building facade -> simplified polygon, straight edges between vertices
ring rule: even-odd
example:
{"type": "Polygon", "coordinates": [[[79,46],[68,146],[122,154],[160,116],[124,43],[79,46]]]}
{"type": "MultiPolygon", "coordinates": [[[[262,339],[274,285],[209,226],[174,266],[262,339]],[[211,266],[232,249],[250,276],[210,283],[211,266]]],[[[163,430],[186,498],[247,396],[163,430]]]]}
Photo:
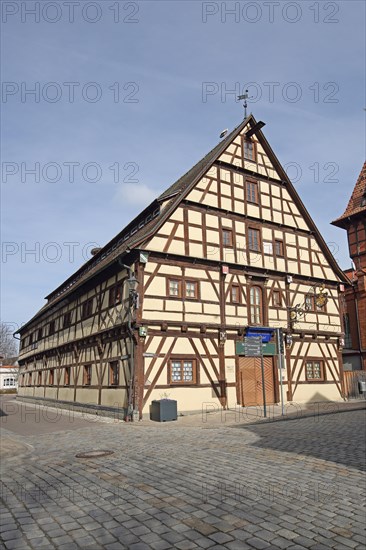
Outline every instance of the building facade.
{"type": "Polygon", "coordinates": [[[347,230],[349,253],[354,268],[344,271],[351,284],[347,286],[344,298],[345,305],[344,311],[345,347],[343,353],[344,367],[348,370],[366,370],[366,162],[364,164],[344,214],[333,222],[333,225],[347,230]]]}
{"type": "Polygon", "coordinates": [[[341,349],[343,332],[340,295],[345,278],[261,130],[262,125],[250,115],[197,164],[168,189],[82,267],[47,297],[47,303],[20,331],[21,345],[19,362],[21,366],[19,394],[25,399],[63,403],[109,411],[123,408],[129,415],[133,409],[139,416],[148,411],[151,400],[166,398],[177,399],[179,411],[201,410],[203,406],[222,407],[261,405],[263,400],[260,359],[242,354],[240,345],[248,330],[257,327],[282,328],[284,337],[283,351],[273,346],[264,359],[266,403],[279,403],[281,378],[284,385],[284,400],[301,402],[341,399],[344,394],[341,349]]]}
{"type": "Polygon", "coordinates": [[[13,390],[16,391],[18,384],[18,367],[11,365],[4,365],[0,364],[0,390],[7,391],[13,390]]]}

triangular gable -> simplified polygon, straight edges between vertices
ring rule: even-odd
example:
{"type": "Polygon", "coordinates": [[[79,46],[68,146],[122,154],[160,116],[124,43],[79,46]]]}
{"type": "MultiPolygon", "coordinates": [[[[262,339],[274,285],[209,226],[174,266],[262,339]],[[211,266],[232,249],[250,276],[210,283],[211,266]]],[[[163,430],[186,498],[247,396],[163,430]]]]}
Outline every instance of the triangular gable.
{"type": "MultiPolygon", "coordinates": [[[[230,164],[242,168],[248,173],[252,172],[253,176],[261,177],[261,171],[264,179],[268,178],[283,184],[284,194],[288,194],[292,201],[288,215],[295,215],[302,224],[299,228],[311,231],[315,239],[317,246],[313,252],[325,259],[341,281],[346,282],[344,274],[340,268],[299,196],[297,192],[261,130],[257,130],[255,134],[255,141],[258,142],[259,156],[262,156],[262,160],[259,164],[259,175],[257,171],[257,164],[245,161],[243,151],[239,152],[238,149],[243,146],[243,137],[248,129],[252,128],[258,123],[251,114],[191,170],[170,188],[166,196],[170,196],[175,193],[171,203],[148,238],[153,236],[184,200],[194,196],[189,193],[205,193],[204,189],[196,188],[206,177],[209,181],[211,168],[217,163],[230,164]]],[[[136,242],[136,246],[148,242],[145,238],[136,242]]]]}

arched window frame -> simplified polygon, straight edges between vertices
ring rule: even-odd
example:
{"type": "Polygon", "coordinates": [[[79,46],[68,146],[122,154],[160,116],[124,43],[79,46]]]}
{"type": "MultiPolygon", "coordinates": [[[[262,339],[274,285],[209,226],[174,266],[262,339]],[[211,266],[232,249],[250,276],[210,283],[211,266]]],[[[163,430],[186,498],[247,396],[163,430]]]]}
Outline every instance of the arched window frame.
{"type": "Polygon", "coordinates": [[[249,321],[251,325],[263,325],[263,288],[257,285],[252,285],[249,289],[249,301],[248,299],[249,307],[249,321]]]}

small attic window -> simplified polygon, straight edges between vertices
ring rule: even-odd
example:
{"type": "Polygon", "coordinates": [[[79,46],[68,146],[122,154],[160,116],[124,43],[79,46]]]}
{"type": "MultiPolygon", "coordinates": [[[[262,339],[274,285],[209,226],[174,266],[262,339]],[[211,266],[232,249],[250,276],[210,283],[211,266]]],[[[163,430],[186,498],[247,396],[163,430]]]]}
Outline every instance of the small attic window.
{"type": "Polygon", "coordinates": [[[366,206],[366,189],[365,189],[361,198],[361,201],[360,206],[366,206]]]}
{"type": "Polygon", "coordinates": [[[255,146],[253,141],[249,138],[244,138],[243,143],[243,149],[244,159],[254,161],[255,159],[255,146]]]}

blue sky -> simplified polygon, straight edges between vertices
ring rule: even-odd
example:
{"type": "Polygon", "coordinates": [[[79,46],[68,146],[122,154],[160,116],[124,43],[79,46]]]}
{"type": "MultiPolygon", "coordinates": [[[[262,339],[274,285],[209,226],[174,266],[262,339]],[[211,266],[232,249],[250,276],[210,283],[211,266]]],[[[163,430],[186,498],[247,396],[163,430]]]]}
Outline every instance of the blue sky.
{"type": "Polygon", "coordinates": [[[365,3],[361,1],[322,2],[233,2],[165,1],[124,2],[112,1],[80,2],[2,2],[2,242],[2,320],[17,328],[43,306],[45,297],[86,260],[92,247],[105,244],[154,198],[178,178],[216,144],[221,130],[235,127],[243,117],[243,109],[234,96],[248,86],[252,99],[249,108],[257,119],[266,122],[264,132],[342,268],[349,267],[345,232],[330,225],[330,221],[342,214],[364,161],[365,105],[365,3]]]}

